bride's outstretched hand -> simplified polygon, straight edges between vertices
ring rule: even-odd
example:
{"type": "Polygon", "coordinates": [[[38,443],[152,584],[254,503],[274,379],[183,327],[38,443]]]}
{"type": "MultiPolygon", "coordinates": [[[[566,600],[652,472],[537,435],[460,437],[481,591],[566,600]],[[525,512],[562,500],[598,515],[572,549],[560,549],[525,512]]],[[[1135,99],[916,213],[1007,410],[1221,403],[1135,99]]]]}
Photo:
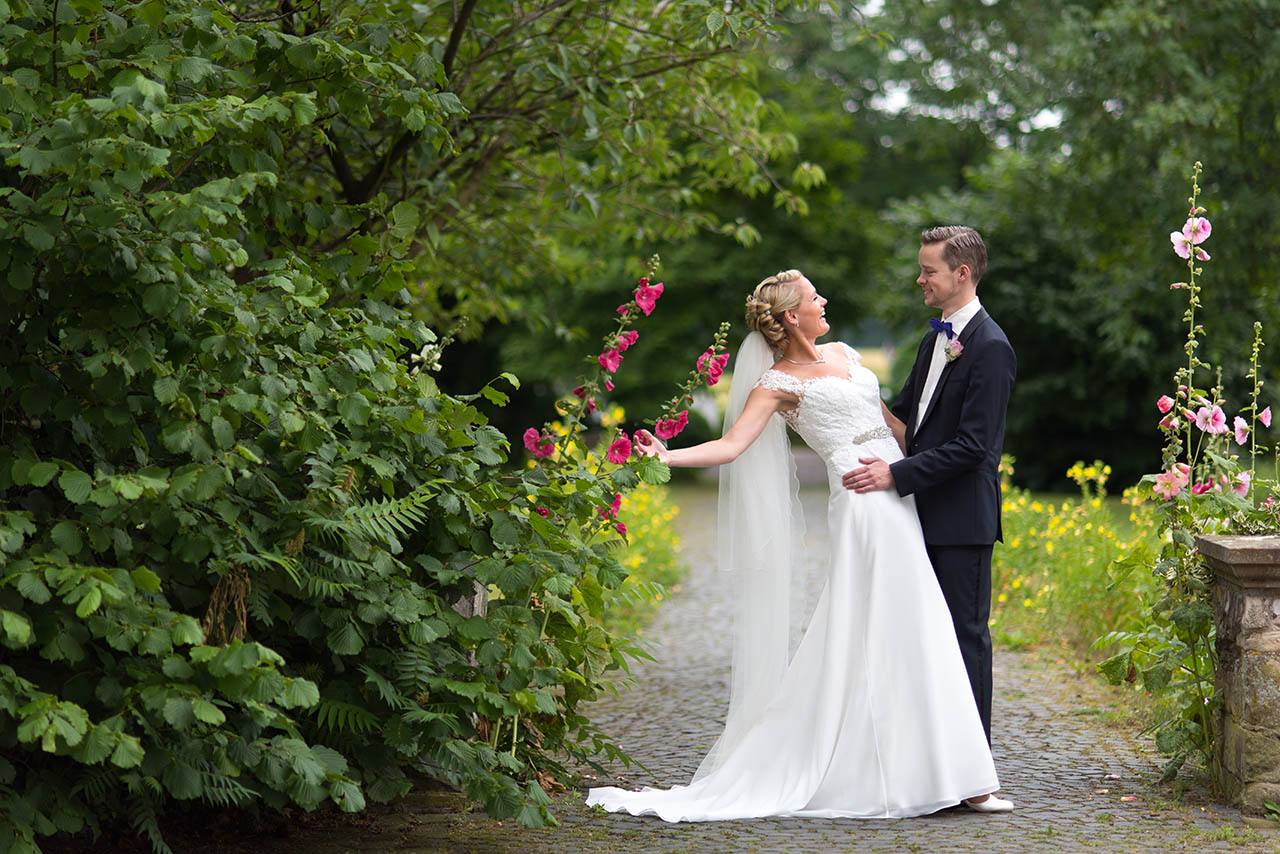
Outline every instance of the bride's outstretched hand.
{"type": "Polygon", "coordinates": [[[649,430],[641,429],[635,432],[635,436],[640,452],[645,456],[657,456],[662,463],[670,463],[670,452],[649,430]]]}

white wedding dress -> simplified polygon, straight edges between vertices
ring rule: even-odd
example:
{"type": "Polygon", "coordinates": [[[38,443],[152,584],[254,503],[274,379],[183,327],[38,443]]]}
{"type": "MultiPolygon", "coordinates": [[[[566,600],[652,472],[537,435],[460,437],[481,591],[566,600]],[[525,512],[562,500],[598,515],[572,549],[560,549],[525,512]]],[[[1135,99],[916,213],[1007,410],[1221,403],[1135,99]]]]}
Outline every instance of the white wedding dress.
{"type": "Polygon", "coordinates": [[[630,791],[614,787],[591,788],[586,804],[676,822],[773,816],[883,818],[923,815],[999,789],[999,782],[957,644],[950,615],[927,557],[913,500],[891,490],[860,494],[844,489],[840,475],[860,465],[858,457],[876,456],[891,462],[903,456],[881,415],[878,381],[851,347],[841,345],[849,361],[848,375],[827,376],[802,382],[778,370],[765,370],[757,384],[797,394],[800,405],[785,415],[787,422],[826,463],[830,488],[828,511],[831,551],[827,581],[798,647],[773,694],[753,709],[731,739],[727,731],[690,786],[630,791]]]}

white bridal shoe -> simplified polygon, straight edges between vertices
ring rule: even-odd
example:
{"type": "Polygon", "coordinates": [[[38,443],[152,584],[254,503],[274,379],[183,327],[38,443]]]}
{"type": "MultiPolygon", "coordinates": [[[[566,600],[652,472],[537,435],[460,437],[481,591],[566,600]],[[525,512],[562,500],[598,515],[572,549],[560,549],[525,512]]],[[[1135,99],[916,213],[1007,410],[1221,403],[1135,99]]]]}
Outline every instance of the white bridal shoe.
{"type": "Polygon", "coordinates": [[[1004,813],[1013,811],[1014,807],[1014,803],[1010,800],[1003,799],[991,794],[985,800],[978,802],[968,799],[963,800],[963,804],[970,809],[982,813],[1004,813]]]}

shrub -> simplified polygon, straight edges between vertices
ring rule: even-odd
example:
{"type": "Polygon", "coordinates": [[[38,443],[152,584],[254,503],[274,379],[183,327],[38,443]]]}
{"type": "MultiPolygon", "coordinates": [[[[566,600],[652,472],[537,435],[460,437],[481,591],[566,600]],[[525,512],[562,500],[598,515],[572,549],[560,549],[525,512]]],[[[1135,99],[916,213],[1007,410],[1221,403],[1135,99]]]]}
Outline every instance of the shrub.
{"type": "Polygon", "coordinates": [[[91,4],[0,3],[5,69],[0,94],[0,436],[0,839],[13,851],[32,851],[52,833],[96,833],[101,822],[118,815],[164,852],[156,816],[176,804],[357,809],[405,793],[415,772],[456,784],[493,814],[535,824],[552,821],[538,776],[558,772],[558,754],[615,753],[579,712],[630,649],[599,626],[605,593],[623,582],[619,539],[596,524],[599,510],[638,477],[631,467],[511,470],[508,438],[487,424],[477,402],[503,406],[508,374],[468,396],[443,393],[427,370],[440,354],[436,334],[412,316],[404,284],[417,212],[378,195],[366,202],[317,204],[310,179],[285,182],[294,143],[309,136],[319,110],[354,109],[366,86],[400,94],[396,102],[439,125],[457,104],[404,81],[417,79],[375,30],[361,30],[361,52],[238,20],[220,6],[145,3],[117,12],[91,4]],[[319,43],[332,102],[274,79],[251,92],[254,72],[316,62],[319,43]],[[453,607],[488,585],[502,593],[486,613],[462,614],[453,607]],[[347,235],[331,247],[301,245],[318,228],[347,235]]]}

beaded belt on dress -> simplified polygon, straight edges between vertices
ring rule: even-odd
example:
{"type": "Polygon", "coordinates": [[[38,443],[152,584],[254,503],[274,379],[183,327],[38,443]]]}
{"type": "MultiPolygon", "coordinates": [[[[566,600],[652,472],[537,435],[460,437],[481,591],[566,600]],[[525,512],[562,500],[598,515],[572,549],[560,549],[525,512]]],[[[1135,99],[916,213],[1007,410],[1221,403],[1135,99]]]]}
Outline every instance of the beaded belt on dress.
{"type": "Polygon", "coordinates": [[[893,438],[893,434],[890,428],[886,426],[881,426],[852,437],[852,444],[862,444],[875,439],[893,438]]]}

